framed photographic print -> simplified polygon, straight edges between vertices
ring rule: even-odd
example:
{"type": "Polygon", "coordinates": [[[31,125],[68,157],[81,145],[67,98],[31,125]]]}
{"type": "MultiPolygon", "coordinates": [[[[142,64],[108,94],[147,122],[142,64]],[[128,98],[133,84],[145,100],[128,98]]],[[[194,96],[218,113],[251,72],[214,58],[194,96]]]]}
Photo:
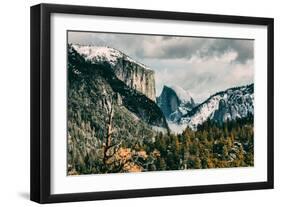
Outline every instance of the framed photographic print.
{"type": "Polygon", "coordinates": [[[143,10],[46,4],[41,4],[31,7],[31,200],[41,203],[61,202],[155,196],[231,191],[273,188],[273,25],[273,19],[269,18],[201,14],[143,10]]]}

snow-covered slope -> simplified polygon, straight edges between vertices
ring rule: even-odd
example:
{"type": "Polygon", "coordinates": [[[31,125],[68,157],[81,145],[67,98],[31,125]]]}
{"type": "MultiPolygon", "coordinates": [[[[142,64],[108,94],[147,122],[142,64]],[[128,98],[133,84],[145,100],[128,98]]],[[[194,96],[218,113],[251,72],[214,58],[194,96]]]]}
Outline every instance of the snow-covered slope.
{"type": "Polygon", "coordinates": [[[136,61],[131,58],[127,55],[116,49],[109,47],[100,46],[84,45],[72,44],[72,47],[81,55],[87,60],[94,62],[94,63],[99,62],[105,62],[105,61],[111,64],[112,65],[116,65],[118,61],[118,59],[122,58],[140,66],[148,70],[152,70],[151,69],[143,64],[136,61]]]}
{"type": "Polygon", "coordinates": [[[180,119],[179,124],[184,125],[188,126],[193,129],[196,129],[198,125],[202,124],[204,122],[209,119],[220,123],[228,121],[235,120],[238,118],[244,118],[250,115],[254,115],[254,84],[250,84],[250,85],[228,89],[225,91],[220,92],[213,95],[204,102],[196,107],[185,116],[180,119]]]}

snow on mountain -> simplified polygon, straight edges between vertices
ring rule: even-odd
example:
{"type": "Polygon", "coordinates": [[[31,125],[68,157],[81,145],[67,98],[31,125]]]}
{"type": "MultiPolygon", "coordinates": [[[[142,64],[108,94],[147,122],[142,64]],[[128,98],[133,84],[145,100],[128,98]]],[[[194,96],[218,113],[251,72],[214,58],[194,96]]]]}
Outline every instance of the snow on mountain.
{"type": "Polygon", "coordinates": [[[94,61],[92,62],[103,61],[107,61],[112,64],[116,62],[118,57],[121,57],[121,53],[111,48],[106,47],[88,46],[73,45],[73,48],[81,55],[87,60],[94,61]]]}
{"type": "Polygon", "coordinates": [[[192,129],[196,129],[198,125],[201,124],[209,119],[220,123],[228,121],[235,120],[238,118],[244,118],[250,115],[254,115],[254,84],[246,86],[231,88],[213,95],[204,102],[196,107],[185,116],[180,119],[179,124],[184,125],[188,126],[192,129]]]}
{"type": "Polygon", "coordinates": [[[94,63],[99,62],[107,62],[113,65],[117,64],[119,58],[123,58],[148,70],[152,70],[151,69],[143,64],[136,61],[131,58],[120,51],[116,49],[109,47],[104,46],[100,46],[84,45],[72,44],[72,47],[81,55],[87,60],[94,62],[94,63]]]}
{"type": "Polygon", "coordinates": [[[163,90],[157,101],[158,106],[160,107],[166,118],[169,126],[172,131],[176,133],[180,133],[187,127],[196,130],[198,125],[200,125],[209,119],[216,122],[221,123],[228,121],[235,120],[239,118],[244,118],[250,115],[254,115],[254,84],[250,84],[250,85],[232,88],[217,93],[211,96],[204,102],[196,106],[193,101],[192,97],[185,91],[179,87],[172,87],[164,86],[163,90]]]}
{"type": "Polygon", "coordinates": [[[197,111],[191,116],[183,117],[179,122],[180,125],[183,125],[188,126],[193,129],[197,129],[195,128],[200,124],[201,124],[209,118],[212,118],[214,114],[215,111],[219,109],[219,103],[221,99],[221,98],[218,94],[217,96],[213,96],[210,100],[202,105],[198,108],[194,109],[197,111]]]}

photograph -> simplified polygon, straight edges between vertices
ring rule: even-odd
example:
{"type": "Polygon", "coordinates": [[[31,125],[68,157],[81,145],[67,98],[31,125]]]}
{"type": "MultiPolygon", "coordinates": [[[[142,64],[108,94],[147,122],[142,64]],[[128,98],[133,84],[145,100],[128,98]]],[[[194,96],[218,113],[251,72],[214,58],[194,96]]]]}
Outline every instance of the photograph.
{"type": "Polygon", "coordinates": [[[251,14],[249,10],[235,15],[228,11],[218,12],[197,11],[161,9],[158,5],[149,9],[111,6],[54,4],[40,3],[30,7],[30,166],[30,200],[39,203],[53,203],[132,198],[241,191],[239,195],[249,198],[246,191],[269,189],[274,189],[274,136],[275,132],[274,81],[274,18],[251,14]]]}
{"type": "Polygon", "coordinates": [[[254,39],[239,39],[148,34],[111,33],[91,31],[67,31],[67,175],[99,174],[116,173],[181,170],[219,168],[254,167],[254,39]]]}

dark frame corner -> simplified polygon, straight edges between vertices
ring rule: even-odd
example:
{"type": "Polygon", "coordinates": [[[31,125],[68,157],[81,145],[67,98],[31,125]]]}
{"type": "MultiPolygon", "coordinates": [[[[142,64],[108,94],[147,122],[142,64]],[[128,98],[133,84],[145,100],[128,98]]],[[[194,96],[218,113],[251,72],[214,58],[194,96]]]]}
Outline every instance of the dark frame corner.
{"type": "Polygon", "coordinates": [[[93,200],[127,198],[153,196],[157,196],[187,194],[245,190],[268,189],[274,188],[274,148],[273,144],[274,128],[274,72],[273,68],[274,60],[274,19],[268,18],[221,15],[202,14],[175,12],[111,8],[64,5],[48,4],[40,4],[31,7],[31,17],[30,21],[31,27],[30,45],[31,51],[30,55],[31,71],[30,75],[31,79],[31,115],[31,135],[30,139],[31,145],[30,158],[31,162],[30,187],[30,199],[35,202],[42,203],[64,202],[93,200]],[[50,21],[50,17],[52,13],[61,13],[124,17],[144,18],[174,20],[241,24],[256,25],[262,25],[267,26],[268,35],[267,39],[268,43],[267,53],[268,63],[267,67],[268,77],[268,83],[267,85],[268,95],[267,99],[268,103],[268,132],[267,136],[268,148],[267,171],[268,179],[264,182],[229,184],[198,186],[146,189],[82,193],[66,194],[59,194],[51,195],[50,190],[50,104],[50,21]]]}

